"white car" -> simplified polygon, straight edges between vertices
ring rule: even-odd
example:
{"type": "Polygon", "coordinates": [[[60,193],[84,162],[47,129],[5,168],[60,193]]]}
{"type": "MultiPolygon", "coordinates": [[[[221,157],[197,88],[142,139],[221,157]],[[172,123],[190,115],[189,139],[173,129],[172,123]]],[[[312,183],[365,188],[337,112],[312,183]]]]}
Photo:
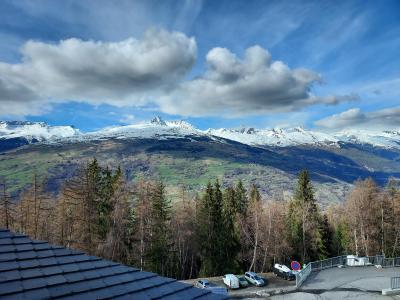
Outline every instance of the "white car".
{"type": "Polygon", "coordinates": [[[227,274],[223,276],[223,281],[226,286],[232,289],[238,289],[240,287],[239,283],[239,279],[233,274],[227,274]]]}
{"type": "Polygon", "coordinates": [[[265,281],[257,274],[253,272],[246,272],[245,274],[245,278],[252,284],[258,286],[263,286],[265,285],[265,281]]]}
{"type": "Polygon", "coordinates": [[[205,279],[201,279],[196,282],[196,287],[201,288],[209,288],[210,286],[209,281],[205,279]]]}
{"type": "Polygon", "coordinates": [[[277,264],[274,265],[274,269],[273,271],[275,275],[285,279],[288,280],[293,280],[297,277],[295,277],[295,272],[285,265],[277,264]]]}

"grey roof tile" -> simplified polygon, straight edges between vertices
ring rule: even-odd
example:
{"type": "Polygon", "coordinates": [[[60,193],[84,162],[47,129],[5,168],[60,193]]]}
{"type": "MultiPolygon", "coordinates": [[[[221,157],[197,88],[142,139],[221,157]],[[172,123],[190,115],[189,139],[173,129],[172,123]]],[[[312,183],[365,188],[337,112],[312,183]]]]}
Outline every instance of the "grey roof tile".
{"type": "Polygon", "coordinates": [[[47,283],[48,286],[55,285],[57,285],[67,283],[67,281],[65,277],[61,275],[56,275],[54,276],[44,277],[44,279],[47,283]]]}
{"type": "Polygon", "coordinates": [[[72,272],[79,271],[79,267],[78,264],[74,263],[70,263],[72,264],[64,264],[59,266],[62,271],[65,272],[72,272]]]}
{"type": "Polygon", "coordinates": [[[18,264],[19,268],[29,268],[38,267],[40,265],[38,260],[37,259],[34,259],[30,260],[26,260],[18,261],[18,264]]]}
{"type": "Polygon", "coordinates": [[[5,262],[0,262],[0,272],[1,272],[9,270],[18,269],[19,266],[17,262],[15,261],[10,261],[12,262],[7,261],[5,262]]]}
{"type": "Polygon", "coordinates": [[[39,277],[43,276],[43,274],[42,270],[38,268],[33,268],[35,269],[27,269],[19,271],[21,278],[28,278],[39,277]]]}
{"type": "Polygon", "coordinates": [[[10,253],[0,253],[0,262],[3,261],[5,261],[16,260],[17,256],[16,253],[12,253],[12,252],[10,253]]]}
{"type": "Polygon", "coordinates": [[[51,296],[48,289],[46,288],[40,288],[38,289],[25,291],[23,294],[24,295],[24,299],[28,300],[36,300],[51,299],[51,296]]]}
{"type": "Polygon", "coordinates": [[[63,272],[61,268],[59,267],[61,266],[56,265],[54,266],[50,266],[41,268],[42,271],[44,275],[48,276],[51,275],[59,274],[63,272]]]}
{"type": "Polygon", "coordinates": [[[11,244],[12,242],[12,241],[11,237],[3,237],[5,238],[0,238],[0,245],[4,245],[11,244]]]}
{"type": "Polygon", "coordinates": [[[10,270],[12,271],[8,271],[0,272],[0,282],[10,281],[11,280],[21,279],[22,275],[21,277],[20,271],[16,270],[10,270]]]}
{"type": "Polygon", "coordinates": [[[87,255],[79,251],[57,246],[52,246],[45,242],[32,240],[25,236],[0,229],[0,298],[13,299],[51,299],[55,298],[70,299],[133,299],[138,300],[162,298],[171,299],[194,299],[202,296],[201,299],[224,299],[225,297],[215,295],[169,278],[161,277],[153,273],[139,271],[138,269],[126,266],[110,261],[87,255]]]}
{"type": "Polygon", "coordinates": [[[35,258],[37,257],[37,253],[34,251],[25,251],[20,249],[16,249],[17,253],[16,252],[17,258],[17,259],[21,260],[26,259],[30,259],[35,258]]]}
{"type": "Polygon", "coordinates": [[[72,290],[70,286],[71,285],[56,285],[47,288],[48,292],[51,296],[52,298],[59,297],[72,294],[72,290]]]}
{"type": "Polygon", "coordinates": [[[35,288],[45,287],[47,284],[46,280],[43,278],[31,278],[33,279],[28,279],[21,281],[23,286],[24,290],[37,289],[35,288]]]}
{"type": "Polygon", "coordinates": [[[19,281],[12,281],[8,282],[0,283],[0,296],[23,291],[23,287],[21,282],[19,281]]]}
{"type": "Polygon", "coordinates": [[[56,265],[58,264],[56,258],[54,257],[48,257],[46,258],[42,258],[38,259],[38,262],[41,267],[56,265]]]}
{"type": "Polygon", "coordinates": [[[9,252],[13,252],[14,250],[14,245],[8,244],[4,245],[1,245],[0,248],[0,253],[9,252]]]}

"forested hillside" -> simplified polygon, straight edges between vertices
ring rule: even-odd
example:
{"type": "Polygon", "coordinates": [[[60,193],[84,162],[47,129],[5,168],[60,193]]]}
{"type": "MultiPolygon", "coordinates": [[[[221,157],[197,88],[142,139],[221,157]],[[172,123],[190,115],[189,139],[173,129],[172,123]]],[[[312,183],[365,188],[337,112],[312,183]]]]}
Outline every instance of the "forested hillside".
{"type": "Polygon", "coordinates": [[[60,193],[56,196],[44,188],[43,181],[33,174],[28,187],[17,202],[11,200],[6,182],[1,182],[0,213],[0,225],[29,235],[33,238],[47,240],[53,243],[83,250],[88,253],[173,277],[183,279],[253,270],[259,272],[270,270],[273,262],[285,262],[290,258],[306,262],[347,253],[357,253],[361,255],[371,255],[383,253],[387,256],[400,255],[399,239],[400,233],[400,194],[396,181],[391,181],[387,187],[381,188],[371,179],[356,181],[353,189],[343,203],[322,207],[315,194],[309,171],[299,172],[293,197],[287,200],[277,199],[263,199],[256,182],[250,185],[244,184],[240,180],[222,189],[219,179],[211,176],[198,195],[193,196],[180,186],[176,187],[180,195],[172,202],[166,191],[165,183],[161,180],[156,181],[143,178],[134,182],[127,180],[126,171],[118,167],[113,169],[95,159],[87,163],[79,165],[74,176],[62,183],[60,193]]]}

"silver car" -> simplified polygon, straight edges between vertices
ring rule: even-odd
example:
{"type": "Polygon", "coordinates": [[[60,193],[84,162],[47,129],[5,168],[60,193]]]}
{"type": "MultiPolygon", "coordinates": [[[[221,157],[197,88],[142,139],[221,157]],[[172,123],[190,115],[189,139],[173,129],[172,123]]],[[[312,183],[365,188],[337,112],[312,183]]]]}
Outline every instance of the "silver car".
{"type": "Polygon", "coordinates": [[[246,272],[245,275],[246,280],[250,282],[252,284],[258,286],[263,286],[265,285],[265,281],[257,274],[254,272],[246,272]]]}

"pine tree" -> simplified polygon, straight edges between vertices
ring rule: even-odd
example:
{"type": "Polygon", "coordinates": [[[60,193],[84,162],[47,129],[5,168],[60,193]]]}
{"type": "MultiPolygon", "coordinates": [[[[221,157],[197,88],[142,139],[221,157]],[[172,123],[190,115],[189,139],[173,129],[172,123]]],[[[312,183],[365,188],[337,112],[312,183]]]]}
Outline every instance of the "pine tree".
{"type": "Polygon", "coordinates": [[[98,223],[97,225],[98,235],[100,240],[104,241],[111,226],[111,214],[113,210],[114,203],[112,201],[115,189],[115,180],[110,169],[108,167],[100,172],[99,173],[99,178],[95,178],[93,179],[100,181],[97,183],[99,187],[98,194],[96,201],[96,206],[98,218],[97,219],[98,223]]]}
{"type": "Polygon", "coordinates": [[[214,192],[212,187],[211,182],[208,182],[205,193],[203,195],[196,204],[196,233],[197,241],[199,245],[200,251],[201,268],[200,273],[203,276],[207,276],[213,273],[213,241],[210,239],[212,226],[211,225],[211,204],[212,206],[214,192]]]}
{"type": "Polygon", "coordinates": [[[170,238],[169,225],[171,213],[171,207],[170,200],[167,199],[165,192],[165,186],[163,181],[157,182],[152,191],[151,200],[151,246],[149,256],[150,265],[152,271],[163,275],[167,275],[168,269],[168,262],[170,243],[170,238]]]}
{"type": "Polygon", "coordinates": [[[320,260],[325,259],[332,256],[333,254],[333,248],[332,250],[333,242],[333,234],[332,229],[328,221],[328,217],[325,213],[322,217],[320,228],[320,232],[321,236],[320,243],[318,251],[318,256],[320,260]]]}
{"type": "Polygon", "coordinates": [[[241,180],[239,180],[235,188],[234,192],[235,198],[235,202],[236,212],[240,214],[241,216],[245,216],[247,212],[248,206],[248,201],[246,193],[246,189],[245,189],[241,180]]]}
{"type": "Polygon", "coordinates": [[[201,251],[201,272],[202,276],[208,276],[221,275],[224,271],[226,267],[225,266],[225,237],[226,233],[224,225],[225,225],[223,218],[223,198],[218,179],[216,181],[213,187],[209,181],[206,190],[197,208],[197,238],[201,251]]]}
{"type": "Polygon", "coordinates": [[[320,226],[320,218],[309,174],[307,170],[304,170],[299,173],[296,191],[295,190],[294,198],[289,205],[289,220],[288,218],[289,237],[292,247],[295,251],[295,253],[301,253],[300,259],[304,262],[307,260],[316,260],[319,256],[319,251],[323,250],[322,236],[320,226]]]}
{"type": "Polygon", "coordinates": [[[237,258],[238,254],[240,250],[239,235],[239,230],[237,222],[237,214],[236,199],[235,190],[229,186],[224,192],[223,203],[223,216],[225,235],[223,235],[224,240],[225,256],[225,260],[226,264],[225,268],[225,272],[232,272],[238,269],[237,258]]]}

